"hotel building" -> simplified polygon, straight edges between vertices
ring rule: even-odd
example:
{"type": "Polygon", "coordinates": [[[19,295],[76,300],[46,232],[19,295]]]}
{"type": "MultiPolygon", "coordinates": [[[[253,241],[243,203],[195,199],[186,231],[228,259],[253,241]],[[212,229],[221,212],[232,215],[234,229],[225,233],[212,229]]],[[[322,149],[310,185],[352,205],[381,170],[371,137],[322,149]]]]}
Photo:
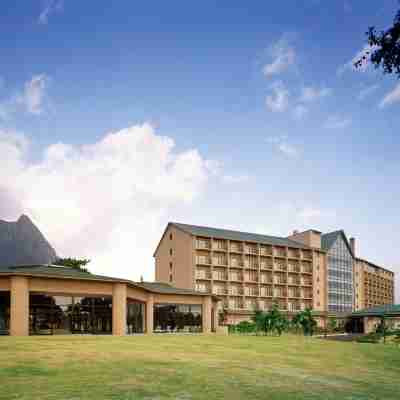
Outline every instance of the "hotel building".
{"type": "Polygon", "coordinates": [[[371,270],[372,264],[355,257],[355,239],[348,239],[342,230],[324,234],[316,230],[301,232],[294,231],[289,237],[280,237],[169,222],[154,253],[155,261],[156,281],[167,282],[179,287],[216,295],[222,299],[219,305],[220,310],[226,310],[226,323],[231,324],[250,317],[255,308],[267,310],[276,302],[282,311],[292,314],[310,307],[319,315],[324,316],[331,314],[343,316],[357,309],[371,304],[372,299],[380,304],[393,304],[393,273],[376,266],[371,270]]]}

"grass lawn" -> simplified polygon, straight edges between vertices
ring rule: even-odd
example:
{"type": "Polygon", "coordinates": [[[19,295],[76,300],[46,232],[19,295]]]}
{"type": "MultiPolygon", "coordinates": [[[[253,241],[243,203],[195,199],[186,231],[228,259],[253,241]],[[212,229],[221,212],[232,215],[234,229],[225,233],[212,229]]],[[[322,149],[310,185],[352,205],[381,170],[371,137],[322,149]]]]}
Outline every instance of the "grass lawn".
{"type": "Polygon", "coordinates": [[[53,399],[77,400],[82,399],[119,399],[123,400],[144,399],[178,399],[182,400],[199,399],[290,399],[359,400],[363,399],[400,400],[400,348],[393,345],[381,345],[338,342],[291,336],[276,337],[155,335],[156,336],[116,337],[72,336],[20,338],[0,337],[0,399],[38,399],[42,400],[53,399]]]}

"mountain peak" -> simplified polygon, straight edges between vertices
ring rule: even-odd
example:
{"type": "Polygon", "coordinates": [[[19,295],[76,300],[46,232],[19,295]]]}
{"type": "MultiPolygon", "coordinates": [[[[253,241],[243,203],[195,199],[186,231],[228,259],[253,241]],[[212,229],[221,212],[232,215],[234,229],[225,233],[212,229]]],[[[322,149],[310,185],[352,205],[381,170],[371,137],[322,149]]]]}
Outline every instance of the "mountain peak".
{"type": "Polygon", "coordinates": [[[31,219],[26,214],[22,214],[18,219],[16,222],[19,223],[27,223],[32,224],[34,225],[31,219]]]}
{"type": "Polygon", "coordinates": [[[38,228],[26,214],[22,214],[17,221],[11,222],[0,221],[0,266],[35,264],[52,264],[57,258],[56,252],[38,228]]]}

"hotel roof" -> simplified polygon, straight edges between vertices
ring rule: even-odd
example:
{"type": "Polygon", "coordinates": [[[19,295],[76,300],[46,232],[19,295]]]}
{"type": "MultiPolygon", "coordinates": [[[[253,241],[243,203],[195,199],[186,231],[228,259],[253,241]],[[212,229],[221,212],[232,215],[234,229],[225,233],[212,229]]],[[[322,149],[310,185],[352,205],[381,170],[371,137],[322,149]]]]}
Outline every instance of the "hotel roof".
{"type": "Polygon", "coordinates": [[[238,231],[202,226],[191,225],[179,223],[171,222],[167,225],[173,226],[189,234],[197,236],[204,236],[223,239],[261,243],[279,246],[285,246],[299,248],[311,248],[302,243],[283,237],[272,236],[253,233],[238,231]]]}

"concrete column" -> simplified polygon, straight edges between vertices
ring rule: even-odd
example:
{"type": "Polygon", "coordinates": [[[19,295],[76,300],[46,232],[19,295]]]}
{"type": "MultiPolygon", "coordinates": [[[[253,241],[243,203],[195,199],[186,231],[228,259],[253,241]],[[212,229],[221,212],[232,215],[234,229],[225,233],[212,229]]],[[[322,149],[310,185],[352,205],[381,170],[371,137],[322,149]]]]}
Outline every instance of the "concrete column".
{"type": "Polygon", "coordinates": [[[211,329],[212,323],[211,318],[212,320],[212,301],[211,296],[204,296],[203,298],[202,313],[202,327],[203,333],[211,333],[211,329]]]}
{"type": "Polygon", "coordinates": [[[150,293],[147,301],[146,304],[146,334],[153,334],[154,326],[154,295],[150,293]]]}
{"type": "Polygon", "coordinates": [[[112,330],[113,335],[120,336],[126,335],[126,331],[127,327],[126,325],[127,317],[127,288],[126,284],[122,283],[115,283],[113,286],[112,312],[113,325],[112,330]]]}
{"type": "Polygon", "coordinates": [[[27,277],[15,276],[11,278],[10,305],[10,336],[29,336],[29,282],[27,277]]]}
{"type": "Polygon", "coordinates": [[[219,302],[214,302],[213,305],[214,312],[213,315],[214,319],[213,324],[214,332],[217,332],[219,324],[219,320],[218,305],[219,302]]]}

